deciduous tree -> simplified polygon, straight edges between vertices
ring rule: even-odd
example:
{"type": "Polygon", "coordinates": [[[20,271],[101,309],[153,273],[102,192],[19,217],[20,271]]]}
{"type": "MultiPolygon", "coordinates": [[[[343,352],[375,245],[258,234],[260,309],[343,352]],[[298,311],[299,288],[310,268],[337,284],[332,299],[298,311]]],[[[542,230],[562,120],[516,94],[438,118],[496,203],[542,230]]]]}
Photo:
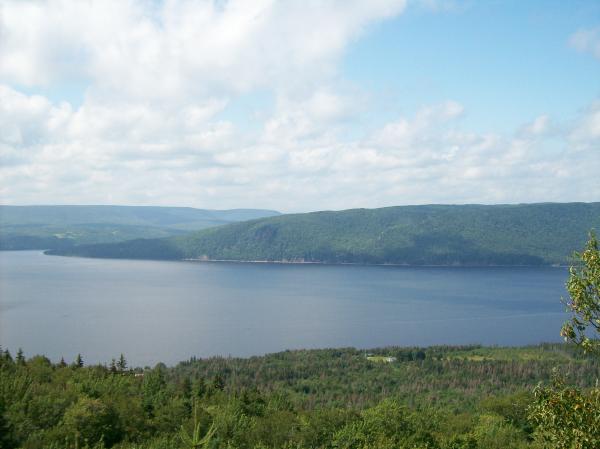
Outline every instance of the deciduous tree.
{"type": "MultiPolygon", "coordinates": [[[[530,419],[536,427],[535,433],[536,439],[542,443],[544,448],[563,449],[600,449],[600,391],[598,387],[586,390],[568,386],[563,377],[556,372],[551,386],[539,385],[534,391],[535,400],[530,409],[530,419]]],[[[588,353],[600,354],[600,341],[597,337],[600,332],[600,253],[595,235],[590,233],[589,239],[583,251],[574,255],[576,263],[570,268],[569,277],[566,285],[570,298],[564,302],[573,315],[570,321],[564,324],[560,334],[567,340],[574,343],[588,353]]]]}
{"type": "Polygon", "coordinates": [[[570,274],[566,286],[570,296],[568,300],[564,301],[572,315],[571,320],[565,323],[560,334],[568,341],[573,342],[589,353],[594,352],[600,355],[600,340],[596,337],[600,336],[600,252],[595,234],[591,234],[583,252],[574,254],[576,262],[570,269],[570,274]]]}

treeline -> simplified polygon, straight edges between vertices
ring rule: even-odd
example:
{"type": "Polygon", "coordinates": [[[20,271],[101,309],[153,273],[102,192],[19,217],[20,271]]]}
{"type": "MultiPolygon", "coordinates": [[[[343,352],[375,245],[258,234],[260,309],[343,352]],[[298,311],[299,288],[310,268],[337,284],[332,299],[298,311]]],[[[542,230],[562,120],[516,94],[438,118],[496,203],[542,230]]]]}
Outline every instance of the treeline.
{"type": "Polygon", "coordinates": [[[506,205],[449,205],[409,206],[284,215],[259,219],[203,230],[192,234],[164,239],[135,240],[116,244],[89,245],[53,251],[49,253],[115,258],[241,260],[376,264],[438,265],[541,265],[569,263],[572,249],[582,247],[589,229],[600,227],[600,203],[569,203],[561,204],[545,203],[540,204],[506,205]]]}
{"type": "Polygon", "coordinates": [[[20,235],[19,234],[13,235],[9,234],[7,235],[0,235],[0,250],[4,250],[8,251],[13,250],[24,250],[55,249],[66,250],[72,248],[75,244],[74,240],[60,238],[53,236],[20,235]]]}
{"type": "Polygon", "coordinates": [[[352,348],[319,350],[288,351],[260,357],[192,359],[170,368],[160,363],[153,368],[129,368],[125,356],[116,357],[109,365],[85,366],[84,357],[78,356],[68,364],[64,360],[54,363],[42,356],[28,358],[20,351],[13,356],[7,351],[0,351],[0,448],[84,448],[155,449],[203,447],[218,448],[378,448],[499,449],[540,447],[534,438],[535,428],[527,417],[533,387],[540,381],[547,383],[555,366],[583,389],[593,385],[600,376],[599,361],[582,356],[564,344],[527,348],[438,347],[426,348],[384,348],[367,351],[371,354],[397,357],[391,364],[368,360],[366,353],[352,348]]]}

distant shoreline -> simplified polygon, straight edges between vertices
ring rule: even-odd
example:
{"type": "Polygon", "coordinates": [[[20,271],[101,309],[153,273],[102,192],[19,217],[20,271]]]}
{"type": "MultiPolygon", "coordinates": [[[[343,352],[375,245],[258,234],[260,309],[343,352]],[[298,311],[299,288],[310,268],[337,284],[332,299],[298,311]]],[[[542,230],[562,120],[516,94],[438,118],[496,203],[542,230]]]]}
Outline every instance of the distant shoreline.
{"type": "Polygon", "coordinates": [[[556,264],[523,265],[479,264],[411,264],[389,263],[374,263],[340,262],[307,261],[257,260],[223,259],[192,258],[174,259],[156,259],[117,257],[94,257],[70,254],[51,254],[48,249],[38,249],[8,250],[0,249],[0,252],[20,252],[29,251],[40,252],[44,255],[49,256],[67,257],[91,259],[129,260],[142,261],[171,262],[192,262],[215,263],[253,264],[294,265],[317,265],[340,266],[375,266],[382,267],[431,268],[564,268],[568,268],[572,265],[556,264]]]}
{"type": "MultiPolygon", "coordinates": [[[[360,266],[380,266],[403,267],[418,267],[441,268],[474,268],[497,267],[516,268],[520,267],[527,268],[538,268],[542,267],[551,268],[569,268],[571,265],[552,264],[548,265],[544,264],[536,265],[510,265],[488,264],[484,265],[468,264],[412,264],[390,263],[369,263],[347,262],[302,261],[276,260],[250,260],[228,259],[187,258],[182,259],[178,259],[179,261],[194,262],[221,263],[258,264],[295,265],[329,265],[334,266],[343,265],[360,266]]],[[[154,260],[152,259],[132,259],[135,260],[154,260]]]]}

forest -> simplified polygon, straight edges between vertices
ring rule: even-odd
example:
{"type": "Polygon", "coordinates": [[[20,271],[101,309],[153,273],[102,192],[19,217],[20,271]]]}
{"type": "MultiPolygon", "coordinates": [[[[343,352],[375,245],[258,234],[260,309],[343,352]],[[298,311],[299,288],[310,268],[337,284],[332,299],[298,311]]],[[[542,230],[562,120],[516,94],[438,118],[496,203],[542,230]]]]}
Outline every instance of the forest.
{"type": "Polygon", "coordinates": [[[426,265],[536,265],[569,264],[571,251],[582,246],[588,229],[600,227],[600,203],[543,203],[514,205],[448,205],[404,206],[373,209],[360,209],[280,215],[209,228],[185,235],[161,239],[138,239],[112,244],[83,245],[49,251],[48,254],[137,259],[183,259],[377,264],[426,265]]]}
{"type": "Polygon", "coordinates": [[[537,438],[536,425],[529,419],[536,384],[549,384],[558,369],[577,389],[588,391],[600,376],[600,364],[597,358],[585,355],[571,344],[547,344],[523,348],[457,347],[402,348],[392,347],[363,351],[350,348],[289,351],[257,357],[191,359],[171,368],[159,363],[154,367],[130,368],[123,354],[107,365],[85,366],[85,356],[77,355],[68,365],[64,360],[52,362],[43,356],[27,357],[20,351],[13,355],[5,349],[0,360],[0,448],[194,448],[449,448],[544,448],[537,438]],[[392,363],[369,360],[367,354],[396,357],[392,363]]]}

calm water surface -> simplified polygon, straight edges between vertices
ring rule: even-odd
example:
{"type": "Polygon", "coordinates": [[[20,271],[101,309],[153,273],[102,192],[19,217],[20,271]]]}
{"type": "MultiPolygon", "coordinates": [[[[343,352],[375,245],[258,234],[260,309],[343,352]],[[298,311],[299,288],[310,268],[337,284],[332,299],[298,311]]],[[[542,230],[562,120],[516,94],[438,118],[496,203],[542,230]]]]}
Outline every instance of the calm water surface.
{"type": "Polygon", "coordinates": [[[365,348],[388,345],[422,345],[479,343],[491,345],[517,345],[559,340],[558,331],[566,316],[559,297],[566,295],[564,285],[568,272],[562,268],[427,268],[171,262],[92,259],[46,256],[36,251],[0,252],[0,344],[14,351],[21,346],[28,355],[42,353],[57,361],[62,356],[69,361],[79,352],[87,362],[106,362],[123,352],[133,365],[152,365],[160,360],[170,365],[193,356],[225,355],[242,356],[262,354],[286,349],[352,346],[365,348]]]}

